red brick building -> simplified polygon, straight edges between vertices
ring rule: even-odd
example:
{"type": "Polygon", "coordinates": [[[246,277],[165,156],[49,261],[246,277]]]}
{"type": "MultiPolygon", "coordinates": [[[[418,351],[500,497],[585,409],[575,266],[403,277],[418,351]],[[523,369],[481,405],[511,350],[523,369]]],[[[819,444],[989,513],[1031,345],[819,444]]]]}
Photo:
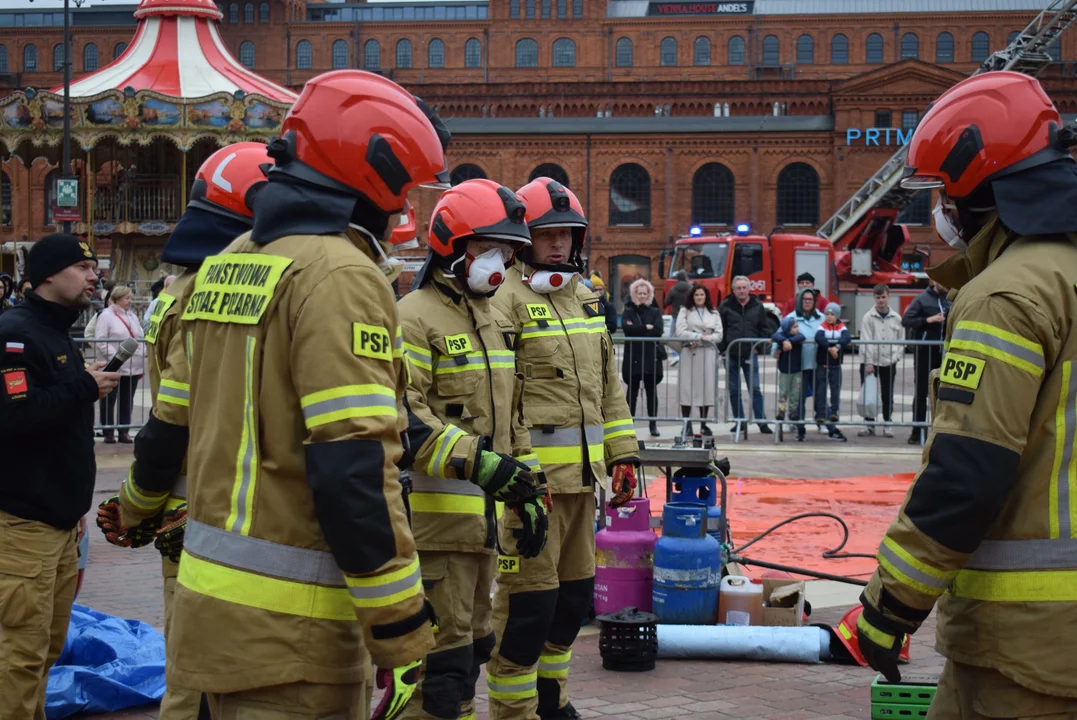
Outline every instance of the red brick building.
{"type": "MultiPolygon", "coordinates": [[[[297,89],[311,76],[335,68],[362,68],[385,73],[437,107],[455,134],[448,156],[456,179],[483,175],[517,188],[538,172],[560,175],[580,197],[592,220],[589,264],[609,276],[638,271],[656,277],[659,251],[694,224],[721,231],[745,222],[763,233],[778,225],[811,233],[892,154],[929,102],[1027,25],[1047,0],[766,0],[692,3],[643,0],[421,0],[335,3],[297,0],[217,0],[224,15],[220,30],[235,58],[270,79],[297,89]],[[879,127],[878,140],[861,133],[879,127]]],[[[48,87],[61,82],[60,13],[40,21],[25,11],[0,11],[0,88],[48,87]]],[[[3,157],[3,242],[46,233],[47,176],[56,159],[3,157]]],[[[106,61],[133,31],[133,20],[120,22],[135,7],[108,0],[76,13],[73,41],[74,76],[106,61]]],[[[1049,51],[1056,61],[1040,78],[1064,115],[1077,112],[1077,35],[1070,34],[1049,51]]],[[[944,254],[929,226],[928,197],[906,212],[915,243],[944,254]]],[[[422,232],[434,196],[416,197],[422,232]]]]}

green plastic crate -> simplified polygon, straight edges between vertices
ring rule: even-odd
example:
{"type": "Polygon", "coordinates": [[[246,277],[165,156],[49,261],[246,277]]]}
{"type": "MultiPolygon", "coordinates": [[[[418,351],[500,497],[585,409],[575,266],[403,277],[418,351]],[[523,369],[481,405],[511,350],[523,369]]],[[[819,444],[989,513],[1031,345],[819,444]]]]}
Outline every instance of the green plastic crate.
{"type": "Polygon", "coordinates": [[[873,682],[871,688],[871,697],[872,705],[910,705],[926,707],[930,705],[935,694],[938,681],[937,677],[924,675],[905,675],[899,683],[889,683],[880,674],[873,682]]]}
{"type": "Polygon", "coordinates": [[[878,703],[872,702],[871,715],[872,720],[913,720],[926,718],[929,710],[929,705],[921,705],[894,703],[878,703]]]}

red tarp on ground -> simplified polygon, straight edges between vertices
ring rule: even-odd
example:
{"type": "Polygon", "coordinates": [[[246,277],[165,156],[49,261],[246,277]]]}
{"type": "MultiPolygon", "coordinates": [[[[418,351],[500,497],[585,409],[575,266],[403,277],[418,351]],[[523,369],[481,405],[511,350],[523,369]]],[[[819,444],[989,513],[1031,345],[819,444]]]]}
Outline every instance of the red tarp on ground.
{"type": "MultiPolygon", "coordinates": [[[[850,527],[850,540],[842,551],[874,554],[889,525],[894,518],[914,477],[913,472],[877,476],[821,479],[729,477],[728,482],[728,519],[735,546],[743,544],[768,528],[791,516],[814,511],[830,512],[843,518],[850,527]]],[[[875,560],[863,558],[825,560],[821,552],[838,546],[842,537],[841,527],[835,521],[824,518],[808,518],[785,526],[744,551],[748,557],[841,575],[869,577],[876,567],[875,560]]],[[[661,516],[665,496],[665,477],[660,475],[648,484],[647,494],[651,500],[651,514],[661,516]]]]}

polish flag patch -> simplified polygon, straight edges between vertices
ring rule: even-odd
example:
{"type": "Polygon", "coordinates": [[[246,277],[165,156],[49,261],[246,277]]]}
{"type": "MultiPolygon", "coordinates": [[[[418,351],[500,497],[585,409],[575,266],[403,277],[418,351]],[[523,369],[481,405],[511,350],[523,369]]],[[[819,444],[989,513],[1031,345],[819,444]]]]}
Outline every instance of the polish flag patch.
{"type": "Polygon", "coordinates": [[[5,347],[5,351],[9,353],[24,353],[24,343],[18,342],[7,342],[5,347]]]}
{"type": "Polygon", "coordinates": [[[16,395],[28,392],[28,386],[25,373],[24,371],[7,372],[3,374],[6,391],[10,395],[16,395]]]}

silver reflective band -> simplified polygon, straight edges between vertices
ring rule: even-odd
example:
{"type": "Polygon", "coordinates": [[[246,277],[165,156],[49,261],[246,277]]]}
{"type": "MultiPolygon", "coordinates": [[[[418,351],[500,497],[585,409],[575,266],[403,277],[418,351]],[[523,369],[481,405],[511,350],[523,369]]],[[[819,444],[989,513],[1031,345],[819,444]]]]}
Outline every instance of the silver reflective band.
{"type": "MultiPolygon", "coordinates": [[[[1069,538],[1072,534],[1070,507],[1076,499],[1070,497],[1070,474],[1073,457],[1074,436],[1077,428],[1077,377],[1073,377],[1077,365],[1074,361],[1066,361],[1064,365],[1063,377],[1066,383],[1065,409],[1061,416],[1064,426],[1060,434],[1057,426],[1059,417],[1056,412],[1056,433],[1063,435],[1062,454],[1057,463],[1058,469],[1054,481],[1056,486],[1058,534],[1060,538],[1069,538]]],[[[1073,566],[1077,568],[1077,557],[1075,557],[1073,566]]]]}
{"type": "Polygon", "coordinates": [[[493,681],[488,678],[488,691],[492,693],[515,693],[533,690],[537,687],[537,679],[528,682],[516,684],[498,683],[493,681]]]}
{"type": "Polygon", "coordinates": [[[1014,356],[1042,370],[1046,368],[1043,356],[1019,345],[987,333],[966,328],[958,328],[952,333],[951,340],[964,340],[981,344],[1001,351],[1014,356]]]}
{"type": "Polygon", "coordinates": [[[447,358],[439,360],[436,366],[438,370],[447,369],[452,369],[469,365],[485,367],[486,363],[485,357],[480,354],[471,356],[465,355],[450,356],[447,358]]]}
{"type": "Polygon", "coordinates": [[[297,582],[343,588],[345,583],[344,577],[331,553],[279,544],[262,539],[230,532],[188,518],[184,538],[184,550],[203,559],[251,572],[297,582]]]}
{"type": "Polygon", "coordinates": [[[879,554],[895,566],[904,574],[910,578],[928,587],[943,591],[949,586],[952,580],[935,577],[923,572],[910,564],[893,551],[890,547],[884,543],[879,546],[879,554]]]}
{"type": "Polygon", "coordinates": [[[158,389],[158,396],[165,396],[179,400],[185,401],[189,401],[190,394],[189,390],[185,390],[161,384],[158,389]]]}
{"type": "Polygon", "coordinates": [[[179,476],[174,483],[171,492],[171,496],[177,498],[187,499],[187,476],[179,476]]]}
{"type": "Polygon", "coordinates": [[[964,569],[977,570],[1002,570],[1069,569],[1077,569],[1077,539],[1065,538],[1063,539],[1003,540],[989,540],[982,542],[966,564],[964,569]]]}
{"type": "Polygon", "coordinates": [[[421,474],[411,473],[413,491],[420,492],[437,493],[470,496],[484,496],[485,492],[480,487],[469,481],[463,480],[441,479],[421,474]]]}
{"type": "Polygon", "coordinates": [[[347,585],[352,598],[363,600],[373,600],[387,597],[392,595],[415,587],[421,580],[421,569],[418,562],[415,562],[414,570],[403,578],[389,583],[370,586],[363,586],[347,585]]]}
{"type": "Polygon", "coordinates": [[[380,407],[396,407],[396,398],[386,393],[360,395],[352,394],[313,403],[302,408],[303,415],[306,421],[331,412],[355,408],[380,407]]]}
{"type": "MultiPolygon", "coordinates": [[[[535,447],[570,447],[582,444],[580,431],[578,427],[556,429],[551,433],[544,432],[540,429],[530,429],[531,444],[535,447]]],[[[584,427],[584,436],[588,445],[603,443],[604,431],[601,426],[584,427]]]]}
{"type": "Polygon", "coordinates": [[[539,667],[539,672],[551,672],[570,669],[570,661],[554,663],[548,663],[540,660],[539,667]]]}

